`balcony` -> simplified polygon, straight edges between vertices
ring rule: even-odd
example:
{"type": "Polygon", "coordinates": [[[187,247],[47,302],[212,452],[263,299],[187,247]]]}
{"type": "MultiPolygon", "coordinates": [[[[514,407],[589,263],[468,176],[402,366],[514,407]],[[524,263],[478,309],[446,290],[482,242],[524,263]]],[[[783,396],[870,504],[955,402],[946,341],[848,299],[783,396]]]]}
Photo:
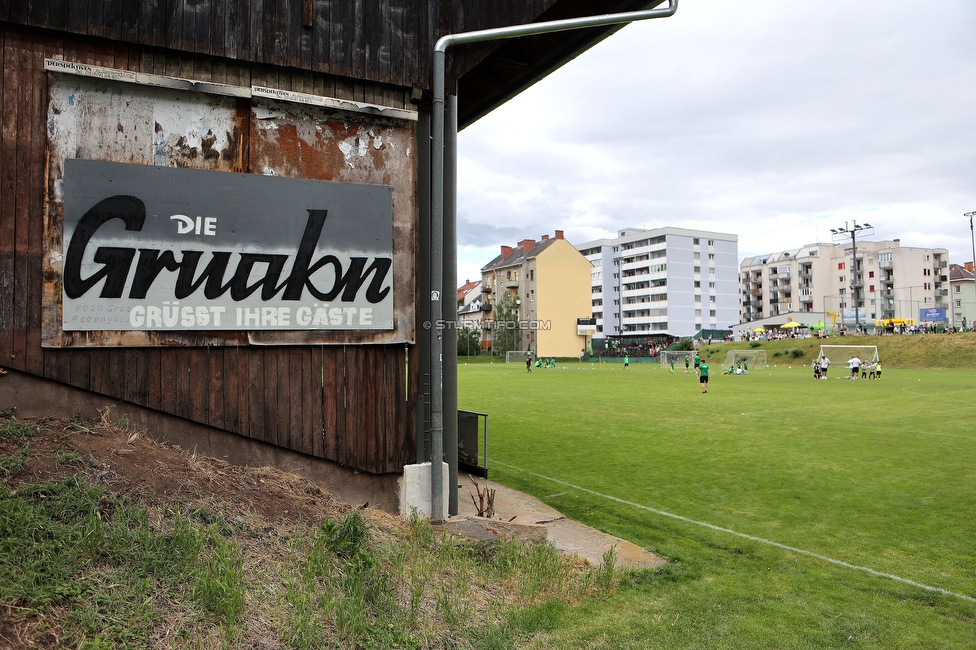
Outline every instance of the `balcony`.
{"type": "Polygon", "coordinates": [[[493,307],[493,305],[489,303],[486,303],[481,306],[481,311],[484,312],[491,312],[493,307]]]}
{"type": "Polygon", "coordinates": [[[940,269],[947,268],[948,266],[948,262],[943,260],[935,260],[933,263],[933,269],[940,269]]]}
{"type": "Polygon", "coordinates": [[[519,284],[519,280],[508,280],[503,282],[503,286],[506,288],[518,288],[519,284]]]}

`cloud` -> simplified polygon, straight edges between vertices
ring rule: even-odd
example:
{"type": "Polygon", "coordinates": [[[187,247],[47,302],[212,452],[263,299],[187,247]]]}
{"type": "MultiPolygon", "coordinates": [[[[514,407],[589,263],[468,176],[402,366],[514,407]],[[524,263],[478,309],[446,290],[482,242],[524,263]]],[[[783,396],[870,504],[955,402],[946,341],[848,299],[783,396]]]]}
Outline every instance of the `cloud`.
{"type": "Polygon", "coordinates": [[[947,247],[954,262],[972,258],[966,212],[976,209],[976,134],[970,113],[976,102],[976,58],[971,56],[971,39],[976,30],[976,2],[947,0],[932,6],[908,0],[868,1],[834,6],[791,0],[698,0],[682,3],[674,18],[632,24],[462,132],[459,138],[459,243],[469,264],[488,263],[498,246],[561,229],[574,244],[610,234],[626,226],[702,228],[739,234],[740,257],[821,242],[844,220],[867,219],[876,226],[876,238],[900,238],[904,246],[947,247]]]}

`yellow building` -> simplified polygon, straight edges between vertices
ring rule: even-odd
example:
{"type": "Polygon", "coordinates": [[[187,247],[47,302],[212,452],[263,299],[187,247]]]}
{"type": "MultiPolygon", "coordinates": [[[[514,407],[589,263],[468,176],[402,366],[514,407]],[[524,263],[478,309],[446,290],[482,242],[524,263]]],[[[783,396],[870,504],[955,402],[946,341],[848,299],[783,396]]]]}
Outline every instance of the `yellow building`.
{"type": "Polygon", "coordinates": [[[563,231],[556,229],[554,237],[543,235],[540,241],[525,238],[514,247],[502,246],[500,255],[482,269],[483,346],[489,347],[509,337],[509,345],[514,331],[514,345],[510,349],[530,351],[534,357],[577,357],[586,344],[585,337],[577,333],[577,319],[592,316],[591,263],[571,244],[564,239],[563,231]],[[501,319],[504,313],[517,314],[517,318],[501,319]]]}

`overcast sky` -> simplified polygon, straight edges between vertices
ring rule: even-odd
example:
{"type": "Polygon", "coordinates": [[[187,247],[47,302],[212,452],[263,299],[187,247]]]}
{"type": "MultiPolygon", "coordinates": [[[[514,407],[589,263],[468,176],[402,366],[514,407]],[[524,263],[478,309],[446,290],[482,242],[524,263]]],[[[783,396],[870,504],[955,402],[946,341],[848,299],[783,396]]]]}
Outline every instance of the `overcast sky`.
{"type": "Polygon", "coordinates": [[[976,0],[851,0],[829,3],[806,0],[681,0],[676,16],[629,25],[459,134],[458,220],[459,282],[480,277],[479,269],[498,254],[499,246],[563,230],[573,244],[611,235],[624,226],[693,228],[738,234],[739,258],[831,241],[830,228],[868,222],[876,229],[870,240],[900,238],[903,246],[948,248],[953,264],[972,260],[969,220],[962,215],[976,209],[976,0]]]}

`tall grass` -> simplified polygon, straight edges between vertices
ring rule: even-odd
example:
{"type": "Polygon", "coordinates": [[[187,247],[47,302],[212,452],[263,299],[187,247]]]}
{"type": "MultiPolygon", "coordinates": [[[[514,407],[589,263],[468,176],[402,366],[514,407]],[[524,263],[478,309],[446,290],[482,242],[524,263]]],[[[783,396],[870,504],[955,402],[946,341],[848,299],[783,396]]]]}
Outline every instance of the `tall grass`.
{"type": "MultiPolygon", "coordinates": [[[[487,546],[444,535],[419,518],[400,525],[377,513],[350,512],[346,517],[313,526],[301,525],[279,536],[269,536],[261,521],[226,523],[217,509],[188,508],[178,502],[147,507],[76,475],[57,482],[21,485],[16,491],[0,485],[0,604],[20,620],[52,628],[63,647],[110,648],[180,647],[185,648],[241,647],[324,648],[506,648],[538,631],[553,627],[566,611],[562,604],[613,589],[596,574],[559,556],[551,545],[504,542],[487,546]]],[[[74,466],[83,459],[72,457],[62,465],[74,466]]]]}

